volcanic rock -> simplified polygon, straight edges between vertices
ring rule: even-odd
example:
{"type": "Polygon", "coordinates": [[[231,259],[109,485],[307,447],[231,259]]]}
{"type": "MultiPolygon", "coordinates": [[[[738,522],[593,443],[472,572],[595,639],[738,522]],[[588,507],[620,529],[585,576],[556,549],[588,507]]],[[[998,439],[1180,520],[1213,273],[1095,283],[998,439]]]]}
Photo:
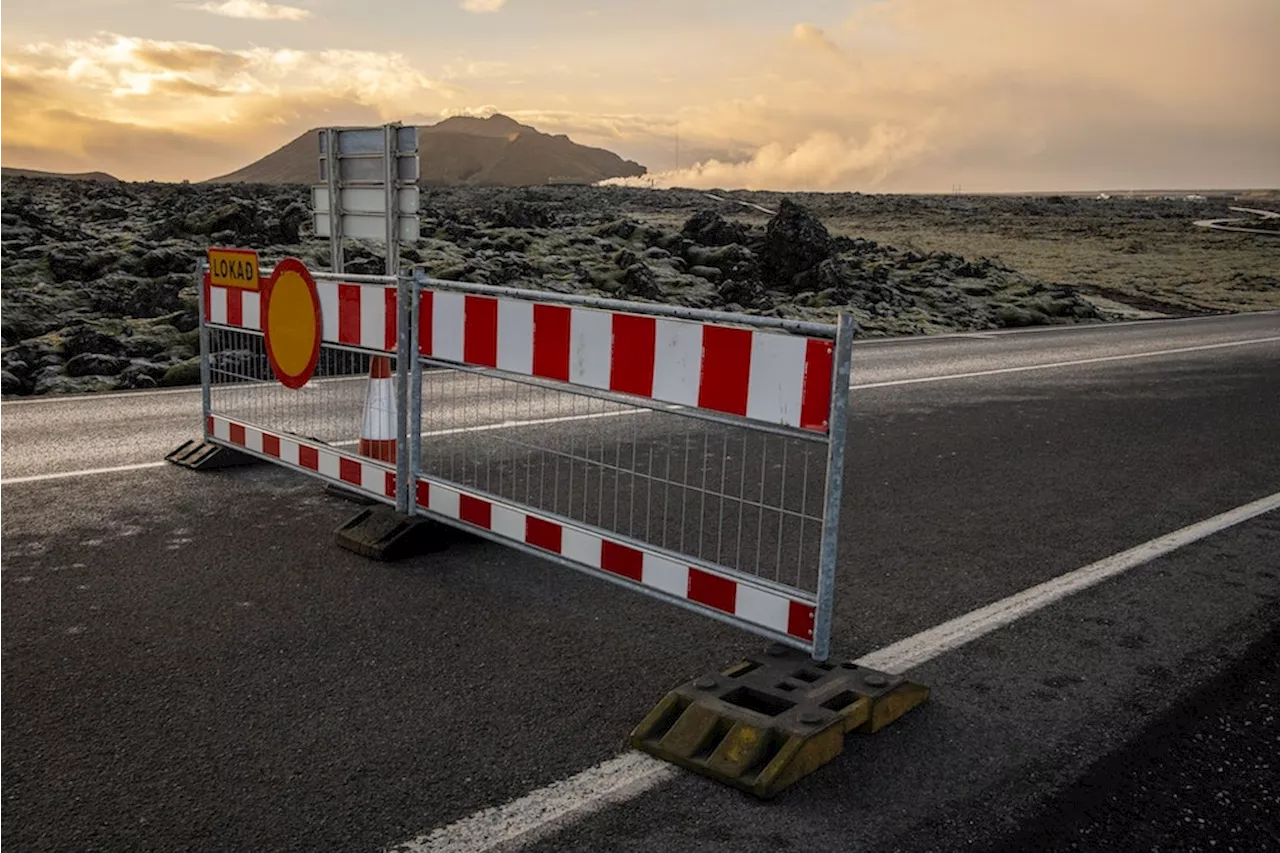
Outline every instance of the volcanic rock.
{"type": "Polygon", "coordinates": [[[804,207],[784,199],[779,207],[778,212],[769,222],[760,252],[761,270],[767,281],[787,292],[796,292],[791,281],[797,274],[816,266],[832,254],[832,239],[823,224],[804,207]]]}

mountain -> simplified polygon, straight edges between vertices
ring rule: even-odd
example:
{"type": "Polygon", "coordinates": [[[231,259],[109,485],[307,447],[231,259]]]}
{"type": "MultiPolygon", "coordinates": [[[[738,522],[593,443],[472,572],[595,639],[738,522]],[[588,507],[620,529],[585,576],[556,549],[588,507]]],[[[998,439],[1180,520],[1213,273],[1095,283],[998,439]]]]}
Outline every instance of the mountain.
{"type": "MultiPolygon", "coordinates": [[[[434,125],[418,127],[421,185],[529,186],[545,184],[554,179],[572,182],[590,183],[608,178],[642,176],[646,168],[604,149],[578,145],[564,135],[548,135],[499,113],[487,118],[451,117],[434,125]]],[[[316,130],[311,130],[257,161],[234,172],[210,180],[205,183],[316,183],[318,179],[316,130]]]]}
{"type": "Polygon", "coordinates": [[[13,177],[42,178],[77,180],[113,183],[118,183],[119,179],[105,172],[65,173],[60,173],[9,167],[0,167],[0,177],[6,178],[13,177]]]}

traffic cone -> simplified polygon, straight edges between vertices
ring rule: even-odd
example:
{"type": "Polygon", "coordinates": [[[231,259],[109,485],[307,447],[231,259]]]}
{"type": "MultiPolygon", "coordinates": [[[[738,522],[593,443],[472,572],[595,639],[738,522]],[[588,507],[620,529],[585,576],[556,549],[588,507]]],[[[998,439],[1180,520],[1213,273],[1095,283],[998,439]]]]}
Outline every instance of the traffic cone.
{"type": "Polygon", "coordinates": [[[374,356],[371,362],[368,388],[361,433],[358,445],[358,454],[369,458],[392,463],[396,462],[397,428],[397,412],[395,379],[392,375],[390,360],[387,356],[374,356]]]}

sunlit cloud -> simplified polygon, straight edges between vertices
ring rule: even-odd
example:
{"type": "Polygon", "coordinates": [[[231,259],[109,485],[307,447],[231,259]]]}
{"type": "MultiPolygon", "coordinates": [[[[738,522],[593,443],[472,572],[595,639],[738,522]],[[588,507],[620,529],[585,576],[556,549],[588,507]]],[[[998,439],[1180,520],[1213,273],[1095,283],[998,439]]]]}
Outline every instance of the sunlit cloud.
{"type": "Polygon", "coordinates": [[[498,11],[505,4],[506,0],[462,0],[460,7],[468,12],[477,13],[490,13],[498,11]]]}
{"type": "Polygon", "coordinates": [[[62,168],[58,162],[78,163],[93,154],[103,158],[94,166],[130,179],[207,177],[239,167],[308,128],[328,123],[376,123],[397,119],[429,102],[443,105],[463,91],[454,84],[428,77],[397,53],[345,50],[308,51],[262,48],[232,51],[200,43],[159,41],[107,34],[90,39],[30,45],[5,55],[2,118],[6,163],[14,163],[15,153],[41,152],[39,167],[62,168]],[[162,149],[168,156],[135,156],[138,148],[162,149]],[[189,146],[171,144],[174,139],[188,140],[189,146]]]}
{"type": "Polygon", "coordinates": [[[311,15],[310,11],[299,7],[268,3],[261,0],[225,0],[220,3],[208,2],[195,7],[203,11],[226,17],[257,20],[300,21],[308,19],[311,15]]]}

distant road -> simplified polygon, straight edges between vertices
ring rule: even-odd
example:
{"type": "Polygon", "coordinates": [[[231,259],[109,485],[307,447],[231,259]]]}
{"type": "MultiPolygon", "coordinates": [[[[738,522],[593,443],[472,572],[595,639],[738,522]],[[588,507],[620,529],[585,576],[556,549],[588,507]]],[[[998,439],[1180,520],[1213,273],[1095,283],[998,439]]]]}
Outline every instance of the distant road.
{"type": "MultiPolygon", "coordinates": [[[[855,345],[852,383],[855,390],[943,381],[951,377],[993,375],[1132,360],[1233,346],[1280,335],[1280,315],[1273,311],[1252,314],[1160,321],[1040,327],[1017,330],[859,340],[855,345]]],[[[200,433],[200,388],[7,399],[3,404],[3,480],[123,466],[159,464],[166,452],[200,433]]],[[[364,395],[364,379],[322,380],[315,392],[333,403],[339,395],[356,412],[364,395]]]]}
{"type": "MultiPolygon", "coordinates": [[[[1221,218],[1223,219],[1200,220],[1193,223],[1197,226],[1214,230],[1256,234],[1271,236],[1280,236],[1280,231],[1252,228],[1231,223],[1247,222],[1251,220],[1240,218],[1221,218]]],[[[1271,219],[1280,218],[1280,212],[1240,207],[1231,207],[1230,210],[1254,215],[1263,219],[1271,219]]]]}
{"type": "Polygon", "coordinates": [[[770,215],[776,215],[776,211],[755,203],[720,196],[710,193],[702,193],[706,197],[714,200],[741,205],[764,213],[770,215]]]}

